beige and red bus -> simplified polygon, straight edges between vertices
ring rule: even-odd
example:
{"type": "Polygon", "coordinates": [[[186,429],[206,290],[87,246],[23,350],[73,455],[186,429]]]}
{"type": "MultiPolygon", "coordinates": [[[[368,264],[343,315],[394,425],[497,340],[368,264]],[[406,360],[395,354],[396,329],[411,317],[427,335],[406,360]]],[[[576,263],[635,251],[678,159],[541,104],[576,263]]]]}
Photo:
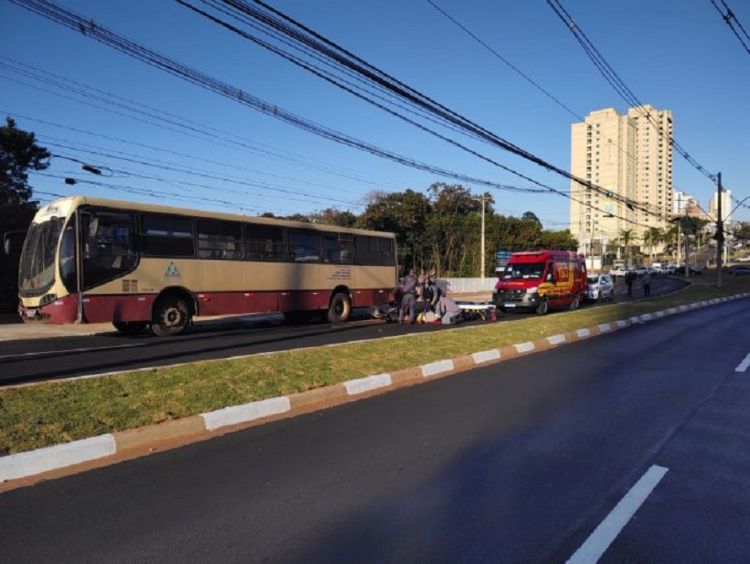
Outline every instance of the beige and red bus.
{"type": "Polygon", "coordinates": [[[53,324],[111,322],[121,332],[138,332],[150,327],[157,336],[172,335],[182,332],[195,316],[281,312],[289,319],[303,320],[315,313],[325,313],[331,322],[346,321],[353,308],[383,305],[397,282],[396,244],[394,234],[288,221],[93,198],[74,196],[49,202],[38,211],[28,231],[21,256],[19,278],[20,315],[26,320],[39,320],[53,324]]]}

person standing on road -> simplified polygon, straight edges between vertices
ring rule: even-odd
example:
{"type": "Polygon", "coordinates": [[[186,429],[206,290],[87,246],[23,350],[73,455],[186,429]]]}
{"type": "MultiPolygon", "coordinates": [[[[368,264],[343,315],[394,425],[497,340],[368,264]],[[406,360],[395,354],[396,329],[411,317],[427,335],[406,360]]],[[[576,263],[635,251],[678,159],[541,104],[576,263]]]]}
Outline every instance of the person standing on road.
{"type": "Polygon", "coordinates": [[[628,271],[625,275],[625,283],[627,287],[627,294],[628,296],[632,296],[632,288],[634,280],[634,273],[632,270],[628,270],[628,271]]]}
{"type": "Polygon", "coordinates": [[[403,322],[413,323],[415,314],[415,295],[417,283],[414,270],[413,268],[409,270],[407,275],[403,277],[400,284],[400,288],[402,296],[400,309],[399,312],[399,323],[405,323],[403,322]]]}
{"type": "Polygon", "coordinates": [[[643,275],[643,286],[644,296],[650,296],[651,278],[651,274],[649,271],[645,271],[647,272],[643,275]]]}

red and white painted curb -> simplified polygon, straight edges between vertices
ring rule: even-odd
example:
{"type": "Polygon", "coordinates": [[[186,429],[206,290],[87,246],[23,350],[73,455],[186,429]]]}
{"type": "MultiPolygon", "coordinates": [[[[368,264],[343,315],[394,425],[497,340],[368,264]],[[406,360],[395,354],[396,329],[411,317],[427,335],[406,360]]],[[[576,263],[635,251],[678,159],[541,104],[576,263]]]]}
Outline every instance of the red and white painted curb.
{"type": "Polygon", "coordinates": [[[460,372],[479,366],[538,352],[650,321],[700,308],[750,296],[750,292],[679,306],[551,336],[540,339],[483,351],[451,359],[439,360],[415,367],[350,380],[337,384],[290,395],[266,399],[220,409],[155,425],[111,433],[34,450],[0,457],[0,482],[8,482],[119,455],[138,455],[149,452],[171,440],[183,444],[266,421],[295,415],[381,393],[385,391],[460,372]]]}

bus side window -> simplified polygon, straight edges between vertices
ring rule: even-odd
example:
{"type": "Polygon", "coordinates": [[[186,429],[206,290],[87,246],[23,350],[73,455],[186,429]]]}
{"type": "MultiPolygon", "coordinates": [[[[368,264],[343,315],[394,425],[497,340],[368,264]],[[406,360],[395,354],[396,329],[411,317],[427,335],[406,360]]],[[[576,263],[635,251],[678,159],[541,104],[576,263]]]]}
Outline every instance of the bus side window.
{"type": "Polygon", "coordinates": [[[320,262],[321,246],[320,233],[312,230],[291,228],[288,231],[288,239],[290,258],[295,262],[320,262]]]}
{"type": "Polygon", "coordinates": [[[547,269],[547,274],[545,280],[547,282],[549,282],[554,283],[555,281],[555,274],[554,276],[555,268],[555,263],[549,263],[547,269]]]}
{"type": "Polygon", "coordinates": [[[350,264],[353,254],[353,239],[351,235],[345,234],[322,232],[323,262],[335,264],[350,264]]]}
{"type": "Polygon", "coordinates": [[[383,266],[393,266],[395,263],[393,240],[384,238],[378,238],[379,244],[379,264],[383,266]]]}
{"type": "Polygon", "coordinates": [[[251,224],[246,224],[245,229],[245,259],[257,261],[282,261],[287,260],[288,255],[284,235],[284,231],[281,227],[251,224]]]}
{"type": "MultiPolygon", "coordinates": [[[[132,214],[113,210],[94,209],[81,214],[81,223],[84,240],[83,267],[84,289],[88,289],[113,279],[132,270],[137,263],[137,255],[134,243],[135,226],[132,214]]],[[[71,277],[71,272],[65,272],[66,276],[71,277]]],[[[66,286],[73,281],[68,280],[66,286]]]]}
{"type": "Polygon", "coordinates": [[[194,257],[193,220],[188,217],[151,214],[144,214],[142,218],[141,232],[142,236],[142,249],[144,256],[175,257],[194,257]]]}
{"type": "Polygon", "coordinates": [[[242,225],[238,223],[215,220],[197,219],[197,236],[198,256],[202,258],[229,259],[238,259],[242,258],[242,225]]]}
{"type": "Polygon", "coordinates": [[[378,245],[378,238],[365,236],[355,236],[355,260],[356,264],[360,265],[375,266],[379,265],[380,261],[378,245]]]}

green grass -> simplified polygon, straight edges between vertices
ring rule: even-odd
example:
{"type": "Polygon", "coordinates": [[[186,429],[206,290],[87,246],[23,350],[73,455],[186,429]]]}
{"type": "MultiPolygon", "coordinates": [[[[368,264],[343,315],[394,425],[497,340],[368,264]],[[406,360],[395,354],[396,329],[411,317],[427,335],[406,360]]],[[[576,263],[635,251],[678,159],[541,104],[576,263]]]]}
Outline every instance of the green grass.
{"type": "Polygon", "coordinates": [[[19,452],[110,432],[142,426],[256,400],[308,390],[363,376],[396,370],[438,360],[535,339],[678,305],[750,290],[750,278],[725,276],[724,289],[715,289],[715,274],[709,273],[701,277],[694,277],[692,285],[674,294],[633,303],[616,304],[542,317],[527,316],[505,323],[483,325],[411,336],[249,357],[244,359],[205,361],[172,368],[161,368],[104,377],[45,383],[35,385],[0,389],[0,455],[19,452]]]}

